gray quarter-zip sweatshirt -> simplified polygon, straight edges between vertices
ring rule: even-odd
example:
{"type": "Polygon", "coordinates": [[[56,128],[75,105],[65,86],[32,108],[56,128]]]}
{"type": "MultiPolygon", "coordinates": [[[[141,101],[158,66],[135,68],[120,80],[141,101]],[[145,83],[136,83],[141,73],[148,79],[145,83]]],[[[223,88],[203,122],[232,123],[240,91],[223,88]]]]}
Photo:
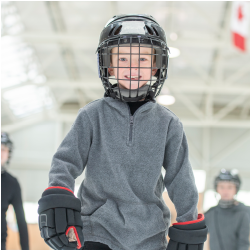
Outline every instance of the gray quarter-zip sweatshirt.
{"type": "Polygon", "coordinates": [[[177,222],[183,222],[197,219],[197,209],[198,195],[191,166],[188,157],[188,147],[182,124],[176,115],[166,108],[154,102],[148,102],[137,109],[132,117],[129,106],[125,103],[110,97],[105,97],[90,103],[81,109],[71,129],[59,147],[53,158],[49,178],[49,186],[62,186],[74,190],[75,179],[81,174],[86,166],[86,175],[79,189],[78,196],[81,201],[82,207],[83,234],[85,241],[100,242],[107,245],[113,250],[165,250],[167,246],[166,236],[170,222],[170,212],[163,199],[162,195],[165,186],[177,210],[177,222]],[[164,179],[161,173],[162,166],[167,170],[164,179]]]}

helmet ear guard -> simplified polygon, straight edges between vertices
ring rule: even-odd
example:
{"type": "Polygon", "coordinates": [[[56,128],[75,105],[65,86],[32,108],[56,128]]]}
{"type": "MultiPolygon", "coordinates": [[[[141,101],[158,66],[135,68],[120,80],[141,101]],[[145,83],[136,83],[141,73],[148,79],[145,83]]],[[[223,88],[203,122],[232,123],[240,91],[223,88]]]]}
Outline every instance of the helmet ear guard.
{"type": "MultiPolygon", "coordinates": [[[[168,52],[169,48],[167,47],[165,33],[152,16],[144,15],[119,15],[121,16],[116,16],[107,23],[101,34],[98,49],[97,47],[98,67],[99,77],[101,78],[105,91],[105,96],[109,96],[127,102],[133,102],[143,100],[150,100],[154,101],[154,98],[158,95],[167,76],[168,60],[168,52]],[[117,67],[112,67],[112,60],[111,62],[112,50],[114,47],[118,47],[118,55],[120,47],[130,47],[130,56],[135,53],[131,53],[131,48],[135,47],[139,47],[139,57],[140,55],[140,48],[146,47],[151,49],[151,56],[155,57],[154,66],[151,62],[151,71],[157,69],[156,73],[147,80],[138,80],[138,89],[128,89],[120,88],[119,80],[127,80],[125,79],[116,79],[109,74],[109,68],[121,68],[118,63],[117,67]],[[144,86],[139,87],[139,81],[147,81],[144,86]],[[115,79],[118,82],[114,82],[115,79]]],[[[144,68],[139,65],[138,69],[144,68]]],[[[131,78],[130,81],[130,85],[131,87],[131,78]]],[[[131,63],[130,65],[130,71],[131,69],[131,63]]]]}

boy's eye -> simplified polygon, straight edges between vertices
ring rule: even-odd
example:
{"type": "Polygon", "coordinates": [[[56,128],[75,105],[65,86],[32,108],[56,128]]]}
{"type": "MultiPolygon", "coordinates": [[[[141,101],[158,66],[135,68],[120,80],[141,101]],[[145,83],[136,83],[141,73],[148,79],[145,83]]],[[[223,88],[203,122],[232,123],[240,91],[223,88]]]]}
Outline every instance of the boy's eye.
{"type": "Polygon", "coordinates": [[[140,61],[146,61],[148,59],[144,58],[140,58],[140,61]]]}
{"type": "Polygon", "coordinates": [[[118,60],[122,61],[126,61],[126,58],[121,58],[118,60]]]}

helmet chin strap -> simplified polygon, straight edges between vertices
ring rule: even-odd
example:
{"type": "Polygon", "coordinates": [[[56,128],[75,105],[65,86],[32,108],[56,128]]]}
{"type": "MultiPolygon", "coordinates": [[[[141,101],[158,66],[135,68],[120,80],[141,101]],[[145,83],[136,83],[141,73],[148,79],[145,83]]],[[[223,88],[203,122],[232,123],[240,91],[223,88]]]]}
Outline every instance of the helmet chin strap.
{"type": "Polygon", "coordinates": [[[221,199],[218,204],[220,206],[218,207],[225,208],[230,208],[236,205],[237,205],[237,201],[235,199],[229,200],[223,200],[221,199]]]}
{"type": "Polygon", "coordinates": [[[145,85],[138,89],[125,89],[119,88],[116,84],[116,86],[112,88],[113,92],[113,96],[114,95],[118,98],[123,100],[126,102],[135,102],[142,101],[146,97],[148,92],[153,92],[150,87],[149,85],[145,85]]]}

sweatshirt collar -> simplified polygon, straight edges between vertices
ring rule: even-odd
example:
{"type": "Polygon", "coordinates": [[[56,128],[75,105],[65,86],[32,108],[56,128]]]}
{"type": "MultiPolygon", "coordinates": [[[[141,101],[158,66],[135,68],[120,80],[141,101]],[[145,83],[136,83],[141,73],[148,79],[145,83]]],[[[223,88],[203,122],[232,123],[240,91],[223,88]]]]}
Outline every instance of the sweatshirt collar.
{"type": "MultiPolygon", "coordinates": [[[[103,97],[104,99],[108,104],[110,106],[114,108],[123,114],[130,114],[130,112],[128,104],[117,99],[113,99],[112,97],[103,97]]],[[[139,108],[137,113],[141,113],[147,111],[149,111],[155,107],[156,103],[157,102],[149,101],[143,105],[139,108]]]]}

